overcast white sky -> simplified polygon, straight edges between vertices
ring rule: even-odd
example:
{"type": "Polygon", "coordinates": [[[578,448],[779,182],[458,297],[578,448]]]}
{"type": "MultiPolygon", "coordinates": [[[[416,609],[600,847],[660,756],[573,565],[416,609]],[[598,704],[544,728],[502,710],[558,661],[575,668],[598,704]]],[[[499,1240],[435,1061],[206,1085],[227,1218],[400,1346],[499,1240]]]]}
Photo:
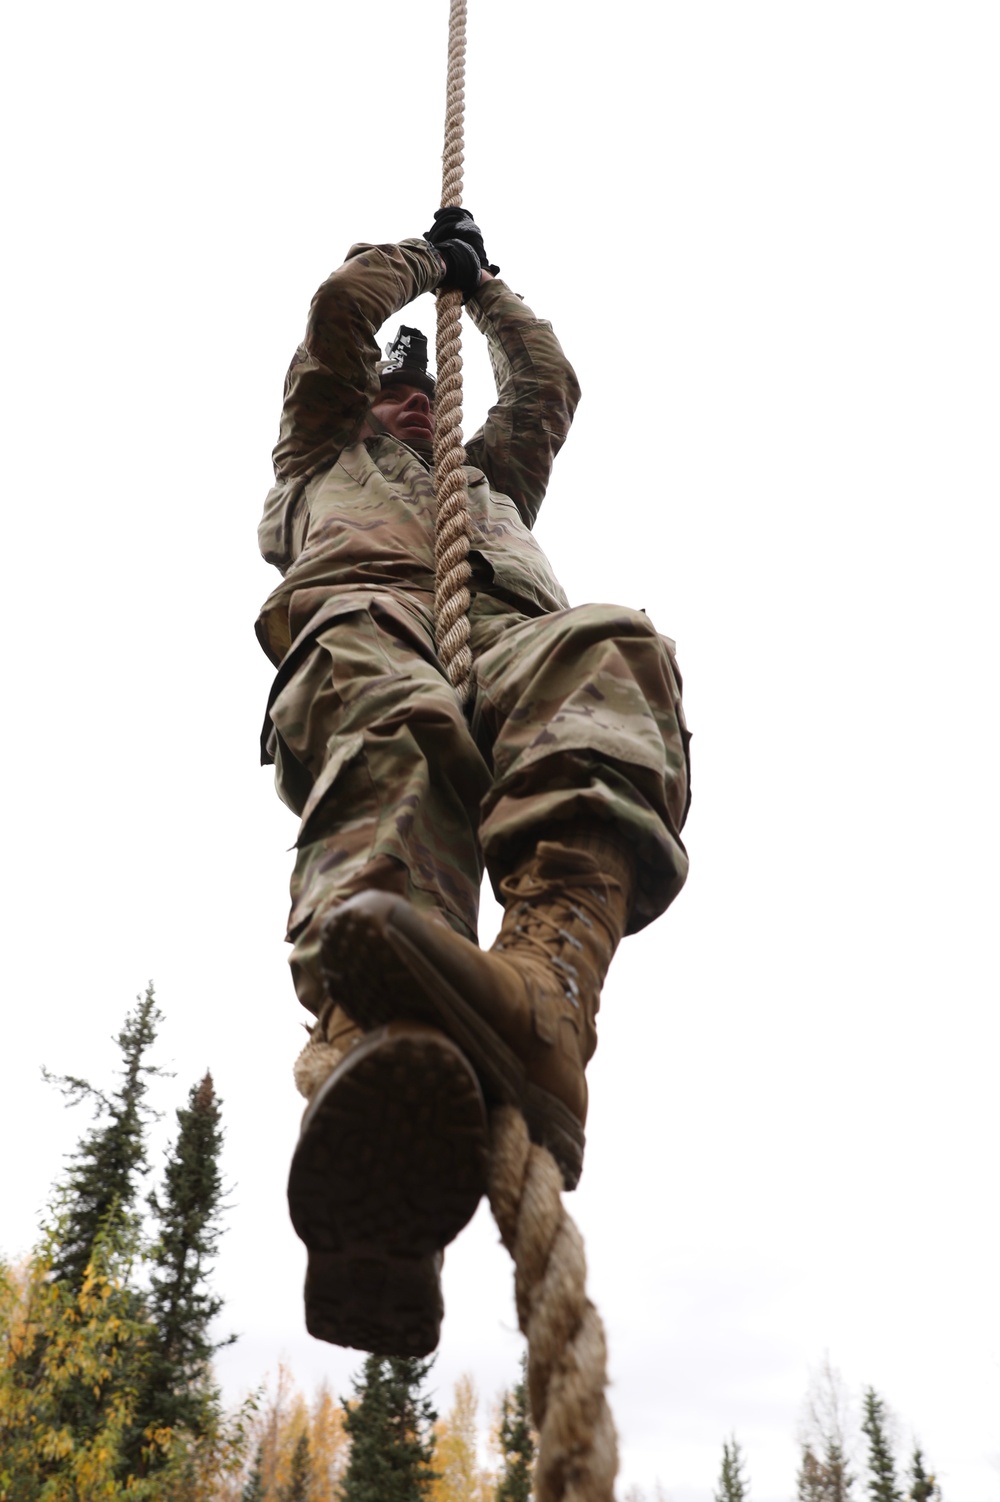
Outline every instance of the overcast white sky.
{"type": "MultiPolygon", "coordinates": [[[[671,913],[622,949],[604,997],[584,1182],[573,1199],[608,1335],[625,1486],[662,1481],[674,1502],[709,1502],[724,1436],[735,1430],[746,1451],[755,1502],[785,1502],[794,1492],[796,1426],[809,1373],[827,1352],[853,1391],[874,1383],[939,1472],[947,1502],[996,1502],[1000,1494],[1000,1303],[997,1274],[997,559],[1000,231],[997,179],[999,13],[994,3],[869,0],[585,6],[470,0],[466,196],[509,283],[557,327],[586,393],[537,530],[572,598],[642,606],[677,643],[695,741],[690,884],[671,913]]],[[[315,288],[353,241],[420,234],[438,201],[447,4],[135,4],[23,5],[4,22],[2,359],[6,470],[3,988],[9,1009],[0,1073],[0,1139],[4,1142],[2,1250],[26,1249],[60,1158],[86,1123],[39,1081],[39,1065],[107,1078],[113,1032],[150,975],[166,1014],[160,1056],[178,1072],[158,1102],[171,1109],[209,1065],[224,1101],[232,1205],[216,1280],[240,1340],[220,1364],[234,1398],[286,1356],[300,1382],[346,1392],[355,1357],[308,1340],[301,1327],[302,1252],[286,1220],[283,1179],[299,1116],[289,1070],[301,1038],[282,942],[293,826],[256,759],[269,670],[251,628],[272,576],[255,549],[284,372],[315,288]]],[[[435,1375],[443,1409],[463,1369],[488,1398],[515,1377],[519,1353],[508,1264],[484,1209],[447,1257],[447,1327],[435,1375]]],[[[469,328],[468,432],[488,404],[488,363],[469,328]]],[[[433,327],[429,297],[407,319],[433,327]]]]}

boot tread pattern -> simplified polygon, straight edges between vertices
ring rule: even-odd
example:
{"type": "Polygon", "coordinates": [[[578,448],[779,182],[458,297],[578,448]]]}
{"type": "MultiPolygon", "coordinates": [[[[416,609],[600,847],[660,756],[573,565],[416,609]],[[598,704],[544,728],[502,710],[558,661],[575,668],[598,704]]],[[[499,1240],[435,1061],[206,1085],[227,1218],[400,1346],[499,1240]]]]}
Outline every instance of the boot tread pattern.
{"type": "Polygon", "coordinates": [[[306,1328],[314,1338],[379,1355],[423,1357],[429,1355],[438,1344],[443,1308],[436,1257],[428,1256],[419,1258],[353,1257],[337,1253],[310,1251],[305,1287],[306,1328]]]}
{"type": "Polygon", "coordinates": [[[380,1353],[425,1354],[436,1346],[441,1314],[439,1285],[434,1257],[469,1221],[485,1189],[488,1139],[482,1094],[472,1069],[453,1044],[439,1033],[388,1037],[348,1053],[311,1103],[292,1162],[288,1188],[290,1219],[310,1253],[305,1293],[307,1328],[321,1339],[380,1353]]]}

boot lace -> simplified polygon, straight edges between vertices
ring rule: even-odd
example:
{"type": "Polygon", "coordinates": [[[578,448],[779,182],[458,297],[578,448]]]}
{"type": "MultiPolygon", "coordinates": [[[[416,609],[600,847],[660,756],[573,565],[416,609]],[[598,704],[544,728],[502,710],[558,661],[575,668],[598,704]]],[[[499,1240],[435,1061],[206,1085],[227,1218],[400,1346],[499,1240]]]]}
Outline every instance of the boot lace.
{"type": "Polygon", "coordinates": [[[566,998],[577,1010],[581,1003],[578,961],[585,958],[585,945],[567,923],[592,931],[595,925],[584,908],[563,894],[556,897],[546,883],[528,880],[516,885],[513,880],[502,884],[506,895],[520,894],[521,899],[506,911],[500,934],[492,947],[495,951],[514,950],[531,954],[549,972],[555,972],[566,998]]]}

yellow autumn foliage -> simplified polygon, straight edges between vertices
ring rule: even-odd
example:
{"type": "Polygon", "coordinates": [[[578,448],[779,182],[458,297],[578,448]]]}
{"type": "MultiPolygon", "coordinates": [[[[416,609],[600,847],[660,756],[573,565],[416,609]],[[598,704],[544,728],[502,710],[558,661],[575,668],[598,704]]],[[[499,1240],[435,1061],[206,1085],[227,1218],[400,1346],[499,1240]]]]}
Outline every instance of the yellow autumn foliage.
{"type": "Polygon", "coordinates": [[[492,1502],[495,1486],[494,1475],[479,1465],[478,1456],[477,1391],[471,1375],[463,1374],[455,1384],[453,1404],[446,1417],[436,1424],[433,1469],[438,1474],[428,1493],[429,1502],[492,1502]]]}
{"type": "Polygon", "coordinates": [[[0,1502],[158,1502],[214,1502],[222,1479],[241,1463],[241,1415],[196,1443],[187,1436],[164,1428],[146,1436],[149,1452],[156,1454],[159,1464],[155,1476],[123,1476],[125,1443],[135,1421],[137,1391],[145,1357],[148,1328],[126,1274],[131,1267],[131,1246],[108,1237],[98,1239],[79,1291],[52,1279],[48,1242],[18,1267],[0,1263],[0,1502]]]}
{"type": "Polygon", "coordinates": [[[265,1385],[254,1416],[247,1426],[244,1462],[238,1473],[213,1495],[213,1502],[240,1502],[247,1482],[256,1469],[260,1475],[260,1502],[281,1502],[291,1481],[292,1459],[303,1432],[307,1435],[310,1461],[309,1502],[339,1502],[340,1486],[349,1460],[349,1441],[343,1423],[343,1410],[323,1383],[309,1403],[297,1387],[288,1368],[282,1363],[273,1390],[265,1385]]]}

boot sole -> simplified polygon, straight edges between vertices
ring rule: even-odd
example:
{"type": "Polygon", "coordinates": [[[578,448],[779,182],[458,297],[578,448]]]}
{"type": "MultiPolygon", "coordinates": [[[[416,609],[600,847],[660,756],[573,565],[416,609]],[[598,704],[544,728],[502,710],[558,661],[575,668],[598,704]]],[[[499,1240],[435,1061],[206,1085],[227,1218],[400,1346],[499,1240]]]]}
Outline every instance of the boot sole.
{"type": "Polygon", "coordinates": [[[307,1110],[289,1174],[288,1199],[292,1224],[310,1252],[305,1292],[307,1329],[320,1339],[382,1354],[426,1354],[437,1345],[442,1308],[435,1256],[470,1220],[485,1189],[488,1133],[484,1103],[475,1074],[454,1043],[435,1030],[410,1026],[372,1035],[355,1044],[319,1090],[307,1110]]]}
{"type": "Polygon", "coordinates": [[[354,1256],[310,1250],[304,1292],[307,1331],[316,1339],[382,1356],[423,1357],[430,1355],[439,1343],[443,1308],[437,1256],[395,1259],[385,1256],[354,1256]]]}
{"type": "Polygon", "coordinates": [[[400,899],[374,891],[356,897],[332,914],[322,938],[322,960],[327,982],[348,1016],[366,1030],[400,1018],[439,1028],[456,1043],[476,1071],[488,1104],[513,1104],[523,1112],[531,1140],[549,1149],[560,1168],[566,1190],[575,1189],[581,1173],[586,1134],[576,1117],[556,1096],[530,1083],[520,1059],[393,921],[393,911],[400,899]]]}

